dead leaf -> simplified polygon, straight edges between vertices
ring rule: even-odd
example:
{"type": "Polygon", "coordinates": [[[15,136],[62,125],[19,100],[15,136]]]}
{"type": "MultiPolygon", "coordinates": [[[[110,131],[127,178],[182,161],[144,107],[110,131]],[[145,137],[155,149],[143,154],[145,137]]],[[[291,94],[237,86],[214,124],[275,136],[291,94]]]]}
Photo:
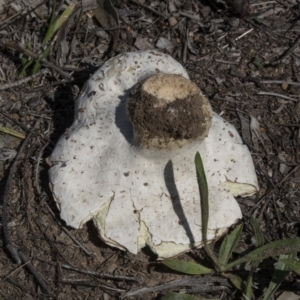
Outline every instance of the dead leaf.
{"type": "Polygon", "coordinates": [[[282,293],[277,299],[278,300],[299,300],[299,295],[296,294],[292,292],[286,291],[282,293]]]}
{"type": "Polygon", "coordinates": [[[253,144],[257,143],[257,140],[259,140],[264,147],[264,141],[261,135],[260,129],[260,125],[258,120],[254,117],[250,115],[249,114],[250,118],[250,127],[252,138],[252,140],[253,144]]]}
{"type": "MultiPolygon", "coordinates": [[[[103,28],[108,29],[118,28],[119,26],[119,20],[117,12],[114,7],[111,1],[112,0],[97,0],[97,8],[93,11],[96,18],[103,28]]],[[[110,32],[112,36],[113,40],[112,43],[111,50],[115,49],[116,46],[118,41],[119,33],[119,29],[115,29],[110,32]]]]}

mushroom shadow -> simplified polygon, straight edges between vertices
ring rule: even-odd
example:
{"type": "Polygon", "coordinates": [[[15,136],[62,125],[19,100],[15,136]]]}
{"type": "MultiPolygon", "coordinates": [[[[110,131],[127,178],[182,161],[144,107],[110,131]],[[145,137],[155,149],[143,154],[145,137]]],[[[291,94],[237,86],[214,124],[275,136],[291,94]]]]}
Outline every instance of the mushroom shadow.
{"type": "Polygon", "coordinates": [[[180,223],[183,227],[190,242],[192,248],[194,247],[195,241],[190,226],[186,217],[181,203],[179,194],[176,185],[175,181],[174,174],[173,164],[171,160],[169,160],[164,169],[164,180],[172,201],[173,208],[177,216],[180,223]]]}
{"type": "Polygon", "coordinates": [[[130,93],[131,89],[129,89],[125,91],[124,95],[123,95],[119,97],[120,101],[115,111],[115,123],[118,128],[129,144],[133,144],[134,135],[133,132],[133,127],[131,122],[127,114],[127,103],[130,93]]]}

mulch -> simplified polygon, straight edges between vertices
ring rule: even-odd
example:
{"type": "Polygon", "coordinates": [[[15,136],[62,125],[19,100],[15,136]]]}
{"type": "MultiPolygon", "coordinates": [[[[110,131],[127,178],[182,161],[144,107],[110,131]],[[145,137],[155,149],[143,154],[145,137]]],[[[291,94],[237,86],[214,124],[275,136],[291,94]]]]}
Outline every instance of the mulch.
{"type": "MultiPolygon", "coordinates": [[[[182,1],[178,0],[164,1],[113,1],[119,20],[118,24],[109,18],[101,26],[92,12],[96,4],[89,0],[76,3],[74,13],[52,39],[50,55],[41,59],[41,69],[33,76],[32,65],[20,79],[25,58],[40,59],[45,47],[42,43],[52,13],[53,1],[21,1],[15,0],[0,13],[0,126],[10,128],[24,135],[24,140],[5,134],[0,134],[0,204],[2,211],[0,241],[0,299],[114,299],[130,297],[134,299],[160,299],[166,291],[183,291],[207,298],[242,299],[242,295],[224,278],[216,276],[195,277],[182,275],[171,271],[156,261],[155,257],[147,248],[135,255],[107,246],[98,237],[96,229],[90,221],[77,231],[66,227],[59,213],[48,186],[48,158],[61,134],[71,125],[74,115],[74,103],[85,81],[109,58],[124,52],[155,49],[171,55],[185,67],[190,77],[210,100],[213,109],[237,128],[251,152],[261,189],[257,195],[238,200],[244,214],[245,228],[239,246],[241,252],[253,247],[252,231],[246,219],[251,216],[257,218],[267,241],[300,236],[300,62],[300,26],[299,19],[300,5],[298,0],[260,1],[256,0],[242,1],[243,7],[235,1],[182,1]]],[[[274,260],[270,259],[255,274],[255,299],[259,299],[271,278],[274,260]]],[[[275,295],[287,290],[299,290],[299,279],[290,274],[275,295]]],[[[209,263],[202,249],[197,249],[179,257],[186,260],[209,263]]],[[[55,9],[57,14],[76,1],[60,1],[55,9]]],[[[241,269],[240,277],[246,276],[241,269]]]]}

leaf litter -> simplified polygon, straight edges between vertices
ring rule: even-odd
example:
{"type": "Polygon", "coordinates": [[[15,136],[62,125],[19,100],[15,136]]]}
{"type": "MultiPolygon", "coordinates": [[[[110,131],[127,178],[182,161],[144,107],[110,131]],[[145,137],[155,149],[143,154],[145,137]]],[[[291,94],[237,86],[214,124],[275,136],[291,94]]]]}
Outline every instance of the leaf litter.
{"type": "MultiPolygon", "coordinates": [[[[22,58],[31,53],[22,50],[27,49],[37,56],[30,57],[34,60],[43,54],[42,42],[49,27],[53,6],[53,1],[34,1],[22,2],[17,0],[5,5],[0,14],[0,126],[26,136],[34,129],[12,179],[7,210],[9,232],[13,245],[27,260],[20,265],[14,264],[7,252],[2,248],[0,262],[1,275],[0,294],[3,298],[45,298],[45,290],[36,289],[39,281],[34,276],[41,276],[50,290],[49,298],[80,299],[88,294],[92,298],[103,297],[107,299],[115,299],[129,290],[148,289],[143,295],[143,300],[158,297],[166,290],[178,291],[178,287],[186,285],[186,292],[193,292],[200,296],[218,298],[223,294],[223,299],[240,299],[241,295],[233,294],[233,288],[213,276],[205,282],[189,280],[193,285],[188,284],[182,275],[172,273],[157,263],[147,250],[135,256],[106,246],[97,237],[97,233],[91,223],[78,230],[69,230],[59,219],[48,185],[48,166],[46,161],[59,137],[69,127],[73,120],[74,102],[86,80],[111,56],[138,49],[136,41],[144,41],[142,46],[165,51],[183,64],[192,79],[210,100],[214,109],[247,136],[243,137],[251,152],[258,171],[261,192],[256,196],[238,200],[244,216],[256,216],[267,241],[274,241],[285,237],[294,238],[299,237],[300,199],[300,137],[299,112],[300,77],[299,70],[300,52],[298,40],[299,30],[294,1],[278,1],[272,4],[249,0],[246,13],[235,5],[237,1],[210,1],[210,6],[204,1],[108,1],[114,8],[119,18],[119,24],[110,9],[102,12],[111,20],[99,24],[92,10],[97,6],[97,2],[92,3],[91,8],[79,7],[50,40],[51,48],[48,56],[40,60],[42,70],[49,70],[25,82],[19,79],[22,68],[22,58]],[[245,119],[241,127],[239,111],[245,112],[260,123],[245,119]],[[251,131],[265,142],[252,143],[251,131]],[[29,260],[37,271],[35,275],[26,267],[29,260]],[[60,268],[61,263],[75,266],[73,270],[60,268]],[[101,276],[97,277],[87,272],[98,272],[101,276]],[[126,277],[133,277],[136,281],[128,281],[126,277]],[[223,289],[215,288],[222,282],[223,289]],[[108,278],[102,274],[116,276],[108,278]],[[283,153],[284,159],[279,158],[283,153]]],[[[8,159],[0,161],[0,190],[4,191],[13,157],[8,155],[8,159]]],[[[296,288],[300,281],[290,274],[283,282],[276,295],[296,288]]],[[[268,286],[265,277],[272,279],[267,270],[253,273],[253,279],[259,282],[259,291],[268,286]]],[[[181,257],[192,262],[205,259],[202,250],[196,250],[181,257]]],[[[21,139],[0,148],[1,153],[12,153],[19,150],[21,139]]],[[[76,2],[71,1],[61,1],[55,10],[56,17],[76,2]]],[[[252,244],[248,234],[243,233],[239,246],[245,250],[251,248],[252,244]]],[[[26,71],[25,78],[33,75],[33,70],[30,66],[26,71]]],[[[5,247],[4,236],[1,232],[0,246],[5,247]]],[[[246,232],[251,230],[246,222],[246,232]]]]}

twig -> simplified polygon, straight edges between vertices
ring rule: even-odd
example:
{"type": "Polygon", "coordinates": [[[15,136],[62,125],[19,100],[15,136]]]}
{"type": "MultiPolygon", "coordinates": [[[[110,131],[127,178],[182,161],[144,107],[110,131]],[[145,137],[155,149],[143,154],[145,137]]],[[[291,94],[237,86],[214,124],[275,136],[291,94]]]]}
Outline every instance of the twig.
{"type": "Polygon", "coordinates": [[[5,277],[0,281],[2,281],[6,280],[6,279],[22,268],[30,262],[30,260],[26,262],[21,265],[11,272],[5,277]]]}
{"type": "Polygon", "coordinates": [[[32,5],[36,5],[34,7],[27,11],[25,10],[19,12],[13,15],[9,18],[4,21],[0,26],[0,30],[4,29],[6,27],[14,22],[18,21],[13,19],[19,15],[20,15],[19,19],[26,16],[27,15],[33,12],[39,7],[48,1],[49,0],[44,0],[42,1],[38,1],[32,5]],[[7,22],[11,20],[12,18],[13,20],[9,23],[7,22]]]}
{"type": "Polygon", "coordinates": [[[21,259],[11,241],[10,235],[8,227],[7,216],[7,205],[10,191],[13,179],[14,174],[17,166],[23,153],[25,148],[27,145],[34,130],[33,126],[32,129],[24,140],[11,166],[8,177],[6,183],[3,196],[2,213],[2,219],[3,233],[6,246],[7,249],[14,260],[17,264],[21,264],[21,259]]]}
{"type": "Polygon", "coordinates": [[[190,19],[201,23],[201,19],[200,18],[184,12],[180,11],[179,10],[179,15],[180,15],[182,16],[190,19]]]}
{"type": "MultiPolygon", "coordinates": [[[[33,292],[35,291],[32,291],[28,288],[22,285],[14,278],[10,276],[7,279],[6,277],[6,282],[7,282],[14,285],[24,292],[25,292],[32,296],[34,300],[35,299],[39,299],[38,295],[33,292]]],[[[1,296],[0,298],[1,300],[1,296]]],[[[4,300],[4,297],[3,298],[4,300]]]]}
{"type": "Polygon", "coordinates": [[[62,224],[56,217],[54,213],[47,203],[45,201],[44,204],[47,208],[49,212],[53,218],[58,224],[65,233],[72,239],[74,243],[78,245],[86,255],[91,256],[93,255],[79,242],[69,230],[65,228],[62,224]]]}
{"type": "Polygon", "coordinates": [[[49,142],[47,141],[42,148],[37,158],[37,161],[35,173],[35,181],[34,183],[37,190],[39,196],[41,193],[41,188],[39,182],[39,168],[42,156],[45,149],[49,144],[49,142]]]}
{"type": "Polygon", "coordinates": [[[109,279],[118,280],[135,281],[137,282],[141,280],[135,277],[123,276],[121,276],[108,274],[95,272],[93,271],[88,271],[82,270],[72,266],[63,264],[63,265],[60,266],[65,269],[75,271],[79,273],[90,275],[97,277],[98,277],[109,279]]]}
{"type": "MultiPolygon", "coordinates": [[[[300,83],[299,82],[295,82],[280,80],[262,80],[261,83],[266,84],[278,84],[287,83],[285,84],[291,85],[300,86],[300,83]]],[[[256,83],[253,82],[249,82],[242,85],[245,86],[255,85],[256,83]]]]}
{"type": "Polygon", "coordinates": [[[24,263],[28,261],[29,261],[26,266],[28,269],[32,274],[35,278],[45,293],[50,294],[51,294],[51,292],[48,286],[37,270],[36,270],[32,264],[28,259],[23,252],[19,251],[18,253],[20,257],[23,262],[24,263]]]}
{"type": "Polygon", "coordinates": [[[153,292],[157,292],[174,288],[185,287],[190,287],[194,288],[196,286],[200,286],[202,287],[202,291],[206,291],[207,292],[215,289],[214,283],[222,284],[224,286],[228,286],[228,282],[227,279],[220,278],[211,276],[205,276],[205,278],[201,277],[191,277],[187,276],[182,278],[171,281],[164,284],[159,285],[152,287],[146,287],[135,290],[130,291],[120,296],[121,300],[123,298],[141,295],[153,292]],[[211,285],[207,284],[211,283],[211,285]]]}
{"type": "Polygon", "coordinates": [[[27,128],[22,124],[17,121],[4,113],[3,114],[3,110],[1,108],[0,111],[0,115],[6,119],[10,122],[14,123],[16,125],[21,128],[24,132],[28,133],[28,128],[27,128]]]}
{"type": "Polygon", "coordinates": [[[146,5],[141,3],[141,2],[134,0],[129,0],[129,2],[131,2],[144,8],[150,11],[154,14],[161,17],[166,18],[167,18],[167,16],[161,13],[146,5]]]}
{"type": "Polygon", "coordinates": [[[284,2],[286,1],[279,0],[275,0],[275,1],[283,6],[288,9],[292,8],[290,7],[292,6],[290,6],[286,3],[284,2]]]}
{"type": "Polygon", "coordinates": [[[24,91],[24,92],[28,94],[30,93],[34,93],[48,89],[48,88],[56,86],[70,83],[75,82],[71,80],[62,79],[64,80],[62,80],[56,81],[46,85],[38,86],[39,87],[29,89],[24,91]]]}
{"type": "Polygon", "coordinates": [[[0,91],[1,90],[9,89],[14,87],[19,86],[30,81],[35,78],[45,74],[49,73],[49,70],[47,69],[42,69],[41,71],[35,74],[19,80],[14,82],[9,83],[1,85],[0,87],[0,91]]]}
{"type": "MultiPolygon", "coordinates": [[[[251,213],[252,215],[254,211],[258,206],[259,206],[264,199],[266,197],[274,191],[274,188],[273,188],[269,190],[268,190],[259,200],[253,207],[251,213]]],[[[277,188],[291,176],[294,172],[298,170],[300,166],[298,165],[299,166],[294,166],[296,167],[280,181],[274,186],[277,188]]],[[[261,218],[263,211],[264,211],[267,204],[267,200],[266,202],[261,210],[261,212],[259,218],[261,218]]]]}
{"type": "Polygon", "coordinates": [[[291,97],[280,94],[275,93],[271,92],[258,92],[257,95],[267,95],[281,98],[287,100],[295,102],[298,102],[299,100],[300,99],[291,98],[291,97]]]}
{"type": "Polygon", "coordinates": [[[29,50],[14,42],[10,41],[2,41],[3,45],[14,49],[25,54],[33,59],[38,60],[39,60],[45,65],[51,68],[59,73],[64,77],[70,80],[73,80],[73,77],[68,74],[61,69],[61,68],[50,62],[44,58],[40,57],[40,56],[35,54],[29,50]]]}
{"type": "Polygon", "coordinates": [[[60,283],[72,285],[78,286],[79,285],[91,287],[97,287],[108,291],[121,293],[124,292],[124,289],[119,289],[106,285],[91,282],[91,280],[89,279],[82,279],[78,278],[80,279],[62,279],[60,282],[60,283]]]}
{"type": "Polygon", "coordinates": [[[300,41],[300,33],[298,36],[291,46],[276,60],[269,64],[272,66],[275,66],[281,63],[283,59],[287,57],[292,54],[292,53],[297,46],[300,41]]]}

